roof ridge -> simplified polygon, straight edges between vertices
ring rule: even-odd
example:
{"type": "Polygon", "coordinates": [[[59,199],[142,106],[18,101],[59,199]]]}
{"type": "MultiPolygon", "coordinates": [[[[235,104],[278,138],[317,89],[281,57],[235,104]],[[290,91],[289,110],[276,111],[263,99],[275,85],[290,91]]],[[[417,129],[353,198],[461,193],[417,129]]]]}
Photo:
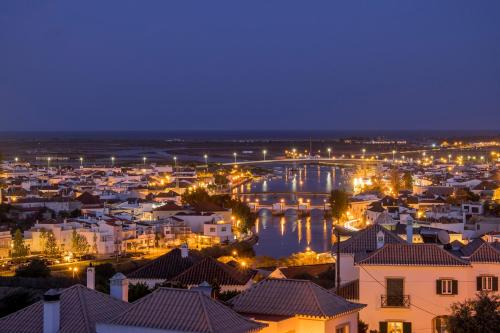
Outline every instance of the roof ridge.
{"type": "Polygon", "coordinates": [[[313,296],[313,298],[317,305],[321,314],[326,317],[327,316],[320,303],[315,291],[312,286],[312,282],[308,282],[307,285],[313,296]]]}
{"type": "Polygon", "coordinates": [[[204,298],[204,296],[201,291],[197,291],[198,295],[202,308],[202,310],[210,332],[215,332],[212,326],[212,324],[209,317],[204,298]]]}
{"type": "MultiPolygon", "coordinates": [[[[87,312],[87,305],[84,299],[83,290],[82,288],[75,288],[77,292],[77,297],[78,297],[82,312],[82,314],[87,333],[93,333],[89,324],[89,320],[87,312]]],[[[82,287],[84,287],[83,284],[82,287]]]]}

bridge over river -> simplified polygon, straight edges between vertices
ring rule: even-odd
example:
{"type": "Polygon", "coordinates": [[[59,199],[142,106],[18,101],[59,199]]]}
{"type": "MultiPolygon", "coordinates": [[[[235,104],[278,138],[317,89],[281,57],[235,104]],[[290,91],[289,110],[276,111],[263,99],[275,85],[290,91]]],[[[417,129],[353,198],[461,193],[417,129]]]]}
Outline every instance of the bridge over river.
{"type": "Polygon", "coordinates": [[[382,160],[373,159],[339,158],[296,158],[292,159],[269,159],[265,160],[245,161],[238,161],[227,163],[221,163],[226,166],[243,165],[247,165],[270,164],[288,164],[292,163],[311,164],[315,164],[319,163],[331,165],[341,165],[345,166],[352,165],[379,165],[385,162],[382,160]]]}

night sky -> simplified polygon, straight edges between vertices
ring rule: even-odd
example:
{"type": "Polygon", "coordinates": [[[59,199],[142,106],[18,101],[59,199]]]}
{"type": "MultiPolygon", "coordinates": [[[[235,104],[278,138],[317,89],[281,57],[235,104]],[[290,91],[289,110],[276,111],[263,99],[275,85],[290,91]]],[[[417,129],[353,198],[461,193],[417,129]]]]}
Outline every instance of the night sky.
{"type": "Polygon", "coordinates": [[[0,4],[0,130],[160,130],[183,129],[319,129],[334,130],[365,129],[500,129],[500,0],[360,1],[122,1],[30,1],[2,0],[0,4]]]}

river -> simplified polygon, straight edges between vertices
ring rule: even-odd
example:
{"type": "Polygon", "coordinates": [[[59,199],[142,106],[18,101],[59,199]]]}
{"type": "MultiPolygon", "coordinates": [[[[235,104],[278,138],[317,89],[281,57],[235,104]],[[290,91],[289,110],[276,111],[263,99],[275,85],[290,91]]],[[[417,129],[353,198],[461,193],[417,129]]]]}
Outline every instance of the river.
{"type": "MultiPolygon", "coordinates": [[[[296,204],[299,200],[310,201],[312,205],[323,205],[331,189],[349,187],[349,177],[347,169],[316,165],[277,166],[273,177],[242,185],[239,190],[245,200],[254,201],[258,199],[261,204],[275,203],[283,200],[288,204],[296,204]]],[[[257,255],[263,255],[277,258],[287,256],[296,252],[301,252],[309,248],[314,251],[319,252],[330,251],[332,239],[331,226],[332,222],[330,218],[325,219],[321,211],[313,211],[310,217],[298,217],[294,211],[287,211],[284,216],[273,216],[270,211],[265,210],[260,212],[254,230],[259,237],[259,242],[253,247],[257,255]]]]}

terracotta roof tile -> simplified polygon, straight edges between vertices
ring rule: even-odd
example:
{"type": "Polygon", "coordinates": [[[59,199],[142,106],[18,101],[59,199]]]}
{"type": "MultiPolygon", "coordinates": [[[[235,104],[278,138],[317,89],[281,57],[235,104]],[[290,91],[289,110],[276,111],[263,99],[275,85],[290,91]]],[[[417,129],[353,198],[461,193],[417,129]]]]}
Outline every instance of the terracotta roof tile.
{"type": "MultiPolygon", "coordinates": [[[[96,322],[103,322],[111,319],[129,308],[130,304],[113,298],[108,295],[87,288],[81,285],[75,285],[62,291],[60,298],[61,302],[60,333],[91,333],[95,332],[95,326],[96,322]]],[[[43,331],[43,301],[38,302],[18,311],[0,319],[0,333],[10,333],[14,332],[23,333],[34,333],[43,331]]]]}
{"type": "Polygon", "coordinates": [[[161,256],[154,260],[146,264],[128,275],[128,278],[135,279],[163,279],[168,280],[174,277],[188,269],[201,260],[203,257],[199,252],[191,250],[188,253],[188,257],[182,259],[181,250],[177,248],[172,250],[166,254],[161,256]]]}
{"type": "Polygon", "coordinates": [[[280,316],[289,317],[298,315],[320,317],[332,317],[362,309],[365,305],[350,302],[339,296],[319,286],[312,282],[305,280],[275,279],[266,279],[254,285],[250,288],[228,301],[234,310],[242,314],[266,316],[280,316]]]}
{"type": "Polygon", "coordinates": [[[220,285],[244,285],[254,276],[256,272],[252,270],[244,270],[230,266],[210,257],[206,257],[177,276],[171,279],[172,282],[178,282],[185,285],[198,285],[205,281],[211,283],[215,282],[220,285]]]}
{"type": "Polygon", "coordinates": [[[255,332],[265,327],[265,325],[255,322],[240,315],[221,303],[205,295],[201,291],[167,288],[161,288],[135,302],[130,309],[112,320],[109,324],[113,325],[143,327],[180,332],[203,333],[240,333],[255,332]]]}
{"type": "Polygon", "coordinates": [[[468,266],[469,262],[453,255],[435,244],[410,244],[403,243],[399,244],[387,244],[364,259],[358,262],[359,265],[390,265],[413,266],[468,266]]]}
{"type": "MultiPolygon", "coordinates": [[[[340,243],[340,253],[350,253],[369,252],[377,250],[377,236],[376,236],[379,231],[383,232],[385,236],[385,244],[391,244],[404,243],[404,240],[392,232],[381,226],[376,224],[371,225],[364,229],[359,231],[350,238],[340,243]]],[[[336,251],[336,245],[334,245],[332,250],[336,251]]]]}
{"type": "Polygon", "coordinates": [[[491,244],[481,239],[476,239],[468,244],[459,250],[464,255],[462,256],[472,262],[493,263],[500,263],[500,251],[491,244]]]}

